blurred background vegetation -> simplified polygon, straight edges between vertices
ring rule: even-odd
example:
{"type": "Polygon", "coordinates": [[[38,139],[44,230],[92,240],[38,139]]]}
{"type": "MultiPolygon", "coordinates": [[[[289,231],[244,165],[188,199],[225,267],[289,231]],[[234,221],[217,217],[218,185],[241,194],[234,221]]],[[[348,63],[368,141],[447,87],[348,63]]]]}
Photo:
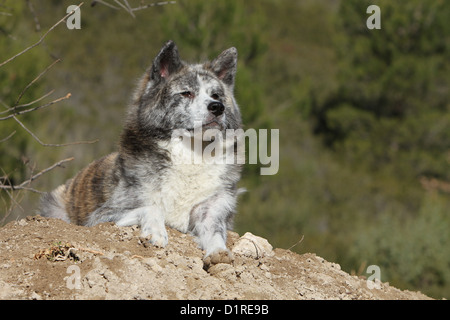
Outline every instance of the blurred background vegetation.
{"type": "MultiPolygon", "coordinates": [[[[0,117],[8,115],[5,110],[14,105],[25,87],[56,59],[62,60],[31,86],[20,100],[21,104],[33,101],[54,90],[41,104],[71,93],[71,97],[53,106],[17,117],[45,143],[57,143],[98,139],[98,143],[56,147],[43,147],[13,120],[0,121],[0,141],[15,132],[9,139],[0,143],[0,178],[4,184],[20,182],[61,159],[75,157],[73,161],[42,176],[31,184],[34,189],[45,191],[53,189],[93,160],[115,150],[127,103],[136,81],[167,39],[177,42],[183,60],[194,61],[209,59],[231,46],[237,47],[239,54],[236,94],[247,128],[280,129],[280,170],[275,176],[260,176],[258,165],[246,165],[241,185],[249,190],[241,197],[235,228],[240,234],[249,231],[267,238],[275,247],[288,248],[299,253],[312,252],[341,265],[345,271],[366,276],[366,266],[374,264],[381,268],[381,279],[403,289],[419,290],[436,298],[450,298],[450,61],[450,1],[429,1],[283,0],[211,1],[177,0],[175,4],[160,5],[134,12],[135,17],[125,11],[88,1],[81,7],[81,30],[68,30],[64,23],[53,30],[40,45],[0,68],[0,117]],[[370,30],[366,28],[367,8],[371,3],[381,7],[381,30],[370,30]]],[[[24,1],[0,0],[0,63],[37,41],[53,25],[66,14],[66,8],[75,1],[24,1]]],[[[3,223],[35,213],[39,193],[1,190],[0,219],[3,223]]],[[[127,0],[133,6],[152,2],[127,0]]]]}

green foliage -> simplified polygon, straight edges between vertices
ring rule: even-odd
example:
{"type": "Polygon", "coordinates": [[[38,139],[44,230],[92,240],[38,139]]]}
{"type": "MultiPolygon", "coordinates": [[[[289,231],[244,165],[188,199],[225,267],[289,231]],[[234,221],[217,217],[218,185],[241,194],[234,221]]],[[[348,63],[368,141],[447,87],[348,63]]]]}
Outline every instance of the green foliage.
{"type": "MultiPolygon", "coordinates": [[[[448,195],[442,189],[435,195],[424,194],[419,182],[423,177],[436,178],[446,186],[450,178],[449,172],[450,128],[448,93],[450,84],[449,41],[450,28],[445,18],[450,12],[450,4],[442,1],[431,1],[425,4],[419,1],[408,1],[401,4],[387,1],[343,1],[340,6],[336,26],[342,31],[335,40],[336,51],[340,60],[336,77],[337,87],[326,99],[318,100],[313,90],[309,115],[315,124],[315,130],[335,153],[335,159],[342,165],[351,166],[355,177],[360,181],[358,190],[346,183],[343,195],[353,197],[333,208],[350,218],[352,235],[344,236],[341,230],[347,230],[347,225],[341,217],[332,219],[342,234],[334,238],[342,245],[353,243],[353,247],[339,258],[345,267],[356,266],[364,261],[363,257],[380,265],[391,283],[411,288],[418,287],[435,295],[448,295],[449,280],[448,276],[449,254],[446,243],[449,224],[448,214],[450,206],[448,195]],[[361,14],[372,3],[381,7],[381,30],[369,30],[365,25],[366,16],[361,14]],[[347,210],[343,210],[351,203],[360,205],[351,207],[347,210]],[[369,184],[360,183],[369,178],[369,184]]],[[[342,170],[334,178],[342,176],[342,170]]]]}
{"type": "MultiPolygon", "coordinates": [[[[21,105],[26,104],[35,100],[44,94],[42,83],[37,82],[27,88],[31,81],[40,74],[50,60],[47,54],[38,50],[32,50],[25,54],[0,67],[0,118],[8,116],[12,112],[6,112],[9,108],[16,107],[20,110],[24,109],[21,105]]],[[[12,134],[11,138],[0,144],[0,176],[7,175],[11,181],[22,181],[26,176],[27,169],[23,164],[23,159],[29,157],[29,147],[30,137],[28,133],[20,128],[13,118],[0,121],[0,140],[5,139],[12,134]]],[[[25,2],[10,2],[6,8],[5,15],[0,15],[0,48],[0,62],[5,61],[29,46],[30,42],[39,40],[35,35],[23,35],[24,26],[20,24],[20,16],[25,10],[25,2]]],[[[28,114],[19,117],[22,121],[35,124],[38,120],[38,115],[28,114]]]]}
{"type": "Polygon", "coordinates": [[[410,1],[400,4],[387,1],[376,2],[382,9],[382,30],[368,30],[365,25],[365,16],[360,14],[373,2],[365,1],[344,1],[340,7],[338,27],[343,30],[344,35],[337,44],[342,60],[340,76],[342,95],[358,108],[365,109],[379,116],[388,116],[401,117],[420,114],[426,104],[428,109],[444,110],[448,107],[446,90],[441,90],[449,85],[449,49],[448,36],[450,29],[445,17],[450,13],[450,7],[446,2],[432,1],[426,4],[420,1],[410,1]]]}
{"type": "Polygon", "coordinates": [[[244,65],[251,63],[257,60],[266,47],[264,36],[267,25],[257,2],[253,1],[247,4],[236,1],[201,1],[179,1],[169,14],[164,16],[162,20],[163,32],[168,38],[172,38],[181,47],[187,47],[186,53],[187,58],[204,60],[215,56],[227,47],[239,44],[246,44],[239,48],[240,63],[244,65]]]}
{"type": "Polygon", "coordinates": [[[375,261],[385,273],[382,277],[400,286],[411,289],[418,288],[434,296],[449,296],[450,292],[448,288],[450,276],[447,271],[450,264],[450,249],[448,245],[450,238],[448,231],[450,227],[450,218],[448,214],[448,200],[441,195],[434,193],[429,193],[423,197],[422,203],[415,217],[398,217],[396,212],[385,212],[374,219],[364,233],[360,232],[356,238],[355,245],[351,250],[351,254],[356,256],[364,252],[369,261],[375,261]]]}

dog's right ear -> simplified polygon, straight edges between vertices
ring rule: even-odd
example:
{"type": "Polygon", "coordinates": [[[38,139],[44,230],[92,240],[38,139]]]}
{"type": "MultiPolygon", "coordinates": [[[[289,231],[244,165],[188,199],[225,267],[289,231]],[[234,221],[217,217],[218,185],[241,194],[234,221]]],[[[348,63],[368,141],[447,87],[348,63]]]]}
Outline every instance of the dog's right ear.
{"type": "Polygon", "coordinates": [[[182,63],[179,57],[179,53],[175,44],[172,40],[168,40],[162,48],[159,53],[154,60],[151,71],[151,80],[158,82],[162,79],[166,79],[172,74],[177,71],[182,67],[182,63]]]}

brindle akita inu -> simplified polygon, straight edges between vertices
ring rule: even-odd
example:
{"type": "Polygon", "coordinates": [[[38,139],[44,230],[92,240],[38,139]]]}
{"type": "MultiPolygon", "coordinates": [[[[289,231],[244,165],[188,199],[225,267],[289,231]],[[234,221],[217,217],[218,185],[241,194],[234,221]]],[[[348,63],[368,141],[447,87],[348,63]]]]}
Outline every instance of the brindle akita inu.
{"type": "MultiPolygon", "coordinates": [[[[169,242],[165,225],[194,235],[200,247],[205,250],[205,265],[231,262],[232,256],[226,246],[227,229],[231,228],[236,206],[237,186],[241,172],[241,165],[236,163],[192,163],[191,156],[194,150],[178,139],[172,139],[173,131],[181,129],[187,131],[214,129],[224,136],[227,129],[240,129],[242,125],[240,111],[234,99],[233,92],[237,61],[237,51],[234,47],[224,51],[213,61],[200,64],[188,64],[180,59],[175,42],[169,41],[163,47],[154,60],[152,65],[141,78],[128,111],[120,141],[118,151],[93,162],[65,184],[42,197],[40,215],[54,217],[80,225],[91,226],[104,222],[114,222],[120,226],[140,225],[142,237],[148,237],[153,245],[164,247],[169,242]]],[[[203,149],[209,143],[202,140],[203,149]]],[[[232,152],[237,152],[236,144],[232,152]]]]}

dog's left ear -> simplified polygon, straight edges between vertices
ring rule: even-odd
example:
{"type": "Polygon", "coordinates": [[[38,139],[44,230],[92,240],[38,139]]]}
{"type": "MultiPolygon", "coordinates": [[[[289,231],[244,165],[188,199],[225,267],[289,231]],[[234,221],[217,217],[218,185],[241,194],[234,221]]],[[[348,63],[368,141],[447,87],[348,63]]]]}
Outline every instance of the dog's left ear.
{"type": "Polygon", "coordinates": [[[182,67],[182,63],[179,57],[179,54],[176,46],[174,42],[170,40],[165,44],[156,57],[153,62],[152,70],[151,75],[151,79],[157,82],[162,79],[168,78],[171,74],[177,71],[182,67]]]}
{"type": "Polygon", "coordinates": [[[209,69],[216,74],[216,76],[226,84],[231,87],[235,86],[234,85],[235,76],[237,68],[237,56],[238,58],[237,48],[232,47],[222,52],[216,59],[215,59],[210,63],[209,69]]]}

